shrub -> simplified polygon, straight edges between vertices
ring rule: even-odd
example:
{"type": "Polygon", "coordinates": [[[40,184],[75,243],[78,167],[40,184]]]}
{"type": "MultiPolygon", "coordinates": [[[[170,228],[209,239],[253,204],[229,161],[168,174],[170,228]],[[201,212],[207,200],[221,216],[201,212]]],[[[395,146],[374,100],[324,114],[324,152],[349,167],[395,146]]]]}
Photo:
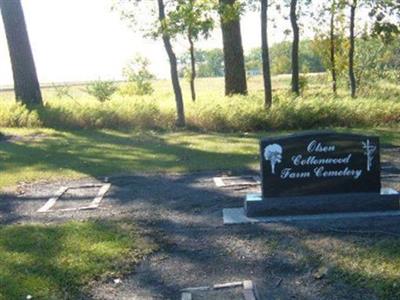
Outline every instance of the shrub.
{"type": "Polygon", "coordinates": [[[107,81],[97,80],[88,85],[86,88],[87,93],[93,96],[98,100],[101,102],[103,102],[110,99],[113,94],[117,91],[117,88],[114,82],[110,81],[107,81]]]}
{"type": "Polygon", "coordinates": [[[44,126],[39,117],[38,111],[34,110],[30,112],[26,107],[26,106],[20,103],[16,103],[4,102],[0,107],[0,127],[27,127],[32,128],[44,126]]]}
{"type": "Polygon", "coordinates": [[[127,66],[123,70],[123,75],[128,82],[121,90],[121,94],[130,96],[135,95],[151,95],[154,91],[151,81],[156,77],[148,70],[149,63],[150,64],[149,60],[139,55],[137,55],[133,60],[129,62],[127,66]]]}
{"type": "Polygon", "coordinates": [[[307,88],[309,83],[308,82],[308,78],[306,76],[302,75],[300,75],[299,80],[300,95],[301,94],[303,94],[306,89],[307,88]]]}

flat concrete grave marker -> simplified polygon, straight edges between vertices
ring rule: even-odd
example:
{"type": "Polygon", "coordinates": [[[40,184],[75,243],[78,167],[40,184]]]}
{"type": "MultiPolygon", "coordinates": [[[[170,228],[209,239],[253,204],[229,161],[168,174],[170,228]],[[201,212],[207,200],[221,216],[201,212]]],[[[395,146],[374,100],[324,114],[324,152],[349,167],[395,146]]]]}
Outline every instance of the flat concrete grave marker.
{"type": "Polygon", "coordinates": [[[306,132],[287,136],[262,139],[260,143],[262,187],[262,194],[248,194],[245,199],[244,208],[245,218],[276,216],[358,212],[389,211],[396,211],[400,210],[399,201],[400,197],[396,191],[389,189],[381,189],[380,171],[379,137],[329,132],[306,132]]]}
{"type": "Polygon", "coordinates": [[[223,300],[227,299],[234,300],[261,300],[257,297],[257,293],[255,285],[250,280],[246,280],[246,281],[226,283],[222,284],[216,284],[212,286],[205,286],[188,288],[181,291],[181,300],[223,300]]]}
{"type": "Polygon", "coordinates": [[[246,186],[258,186],[261,184],[261,180],[259,176],[225,176],[223,177],[214,177],[213,180],[216,186],[219,187],[234,187],[239,186],[237,187],[246,186]]]}
{"type": "Polygon", "coordinates": [[[74,211],[82,210],[95,209],[99,206],[104,196],[107,192],[111,186],[111,184],[108,183],[104,184],[90,184],[75,186],[63,187],[58,190],[55,195],[46,202],[37,212],[74,211]]]}

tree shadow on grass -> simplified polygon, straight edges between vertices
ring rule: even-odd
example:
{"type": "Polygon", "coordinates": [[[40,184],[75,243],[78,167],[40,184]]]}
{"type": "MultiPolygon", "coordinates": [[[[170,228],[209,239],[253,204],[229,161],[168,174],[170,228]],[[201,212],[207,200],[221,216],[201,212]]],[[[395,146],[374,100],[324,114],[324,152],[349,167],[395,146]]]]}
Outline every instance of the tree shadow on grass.
{"type": "Polygon", "coordinates": [[[31,168],[38,171],[57,173],[61,170],[65,170],[93,176],[107,175],[115,173],[156,172],[214,169],[243,169],[256,162],[257,156],[251,154],[226,152],[208,151],[192,148],[186,144],[170,143],[166,140],[155,136],[129,137],[115,133],[98,131],[92,132],[75,131],[66,133],[63,139],[52,139],[40,141],[33,144],[23,143],[9,143],[1,145],[0,151],[3,158],[1,167],[11,173],[31,168]]]}
{"type": "Polygon", "coordinates": [[[82,223],[71,222],[60,225],[29,225],[0,227],[0,299],[22,299],[31,294],[36,299],[82,299],[87,297],[82,294],[84,286],[94,279],[100,279],[113,273],[126,272],[128,268],[150,250],[139,244],[140,240],[136,240],[132,232],[116,223],[104,221],[91,221],[82,223]]]}
{"type": "Polygon", "coordinates": [[[16,201],[13,201],[15,197],[12,195],[5,193],[0,193],[0,225],[3,224],[11,223],[16,222],[20,219],[20,217],[16,212],[16,208],[17,204],[16,201]]]}

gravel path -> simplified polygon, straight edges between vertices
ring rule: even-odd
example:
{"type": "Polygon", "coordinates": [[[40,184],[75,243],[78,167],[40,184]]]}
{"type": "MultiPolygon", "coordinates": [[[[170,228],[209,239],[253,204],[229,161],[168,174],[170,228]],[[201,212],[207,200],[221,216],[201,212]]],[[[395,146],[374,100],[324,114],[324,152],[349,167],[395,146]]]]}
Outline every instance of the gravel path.
{"type": "MultiPolygon", "coordinates": [[[[96,283],[89,298],[96,299],[179,299],[181,289],[196,286],[204,286],[234,281],[253,280],[262,299],[365,299],[366,292],[371,300],[376,298],[373,293],[347,285],[339,281],[331,282],[315,275],[321,266],[321,252],[346,243],[363,235],[355,233],[338,233],[338,231],[388,231],[400,234],[400,219],[395,217],[348,220],[339,223],[333,221],[224,226],[222,222],[222,208],[242,207],[245,193],[258,190],[257,187],[223,188],[215,186],[212,177],[222,175],[218,173],[196,173],[179,175],[152,175],[140,174],[109,178],[112,186],[98,209],[81,211],[41,213],[36,212],[61,186],[97,183],[102,181],[91,178],[72,181],[50,183],[20,184],[17,189],[0,195],[0,224],[30,223],[34,222],[47,223],[62,222],[73,219],[80,220],[91,218],[128,219],[136,223],[143,234],[155,240],[160,246],[160,250],[142,262],[117,285],[113,281],[96,283]],[[275,251],[277,244],[286,251],[275,251]]],[[[385,186],[400,189],[400,166],[398,149],[385,150],[383,157],[390,157],[390,161],[383,162],[382,180],[385,186]]],[[[239,175],[258,175],[247,170],[239,175]]],[[[88,191],[81,191],[84,195],[86,200],[88,191]]],[[[371,239],[380,237],[372,234],[371,239]]]]}

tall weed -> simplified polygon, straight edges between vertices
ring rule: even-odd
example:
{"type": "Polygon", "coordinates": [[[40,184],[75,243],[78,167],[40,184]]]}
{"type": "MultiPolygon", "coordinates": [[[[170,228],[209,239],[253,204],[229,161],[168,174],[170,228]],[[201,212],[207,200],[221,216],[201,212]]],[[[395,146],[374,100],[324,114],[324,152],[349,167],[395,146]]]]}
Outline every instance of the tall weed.
{"type": "MultiPolygon", "coordinates": [[[[187,126],[192,129],[210,131],[249,131],[270,130],[309,129],[327,127],[353,127],[398,126],[400,121],[400,101],[392,99],[379,99],[371,97],[362,97],[355,99],[348,97],[334,97],[323,91],[295,99],[283,91],[275,93],[272,107],[266,111],[263,106],[263,92],[242,96],[226,97],[213,93],[200,95],[195,103],[187,101],[185,105],[187,126]]],[[[175,105],[173,97],[169,92],[158,97],[154,96],[114,97],[110,101],[102,102],[82,97],[73,102],[60,99],[48,99],[44,107],[35,111],[30,111],[22,105],[10,101],[0,100],[0,126],[7,127],[47,127],[79,129],[83,128],[100,129],[104,128],[113,129],[128,129],[132,128],[149,129],[174,129],[175,119],[175,105]]]]}

